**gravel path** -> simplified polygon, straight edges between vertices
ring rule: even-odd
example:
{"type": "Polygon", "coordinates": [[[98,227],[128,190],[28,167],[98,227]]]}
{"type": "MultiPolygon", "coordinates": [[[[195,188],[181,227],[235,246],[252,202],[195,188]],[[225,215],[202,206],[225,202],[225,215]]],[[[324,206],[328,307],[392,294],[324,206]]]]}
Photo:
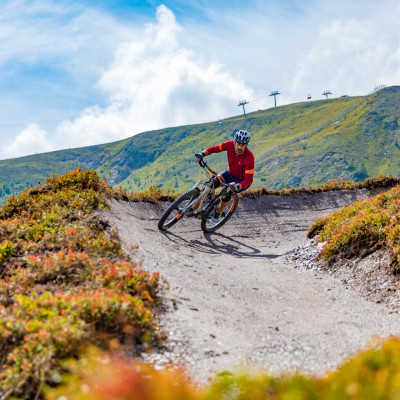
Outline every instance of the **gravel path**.
{"type": "Polygon", "coordinates": [[[298,370],[315,374],[321,374],[340,365],[345,359],[366,346],[376,336],[400,335],[399,315],[386,305],[367,300],[349,286],[343,285],[340,280],[321,271],[299,268],[290,256],[306,243],[306,231],[312,221],[358,199],[368,197],[369,193],[365,190],[354,192],[340,192],[286,197],[264,196],[258,199],[243,199],[239,205],[239,212],[217,233],[209,235],[202,233],[198,219],[182,220],[166,233],[158,232],[157,221],[168,204],[129,203],[113,201],[110,211],[106,215],[112,226],[116,227],[126,248],[136,260],[141,260],[143,268],[154,272],[158,270],[171,286],[165,298],[166,312],[160,316],[160,323],[169,336],[168,349],[147,357],[160,364],[170,361],[184,365],[196,381],[204,383],[217,372],[226,369],[232,370],[243,366],[261,368],[276,373],[298,370]],[[140,245],[138,250],[129,250],[132,245],[140,245]]]}

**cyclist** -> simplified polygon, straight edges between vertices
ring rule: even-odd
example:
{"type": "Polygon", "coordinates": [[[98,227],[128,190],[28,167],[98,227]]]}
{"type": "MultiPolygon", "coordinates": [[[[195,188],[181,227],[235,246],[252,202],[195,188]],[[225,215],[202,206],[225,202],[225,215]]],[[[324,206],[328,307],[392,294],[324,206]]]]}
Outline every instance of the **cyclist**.
{"type": "MultiPolygon", "coordinates": [[[[227,151],[228,164],[228,168],[218,176],[224,182],[230,184],[225,197],[221,198],[221,202],[218,209],[212,217],[210,221],[217,223],[221,217],[226,206],[230,200],[232,193],[238,193],[242,192],[250,187],[253,181],[254,169],[254,158],[253,154],[247,147],[250,140],[250,134],[244,130],[236,130],[234,137],[234,141],[228,141],[208,148],[199,153],[195,154],[196,158],[195,162],[198,162],[210,154],[227,151]]],[[[219,181],[214,182],[215,187],[219,187],[219,181]]],[[[199,205],[197,204],[192,208],[196,209],[199,205]]]]}

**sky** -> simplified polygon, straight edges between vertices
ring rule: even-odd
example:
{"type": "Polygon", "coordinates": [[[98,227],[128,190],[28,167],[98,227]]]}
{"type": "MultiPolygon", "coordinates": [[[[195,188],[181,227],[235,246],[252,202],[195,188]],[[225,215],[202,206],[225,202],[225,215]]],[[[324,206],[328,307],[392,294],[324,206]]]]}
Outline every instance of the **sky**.
{"type": "Polygon", "coordinates": [[[229,0],[169,0],[163,1],[115,0],[0,0],[2,10],[0,19],[0,160],[44,152],[112,142],[149,130],[214,121],[243,113],[239,102],[246,99],[246,113],[275,106],[272,91],[278,91],[277,106],[298,102],[323,99],[322,92],[329,90],[332,97],[366,95],[377,85],[399,85],[400,80],[400,3],[396,0],[229,0]]]}

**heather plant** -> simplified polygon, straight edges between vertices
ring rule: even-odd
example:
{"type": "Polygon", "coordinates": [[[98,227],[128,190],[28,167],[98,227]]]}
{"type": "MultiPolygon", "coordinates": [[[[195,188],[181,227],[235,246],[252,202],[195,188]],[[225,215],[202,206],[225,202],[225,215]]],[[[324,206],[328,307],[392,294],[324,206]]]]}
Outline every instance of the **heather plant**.
{"type": "Polygon", "coordinates": [[[263,372],[254,373],[238,372],[234,373],[224,372],[215,377],[211,383],[202,387],[197,386],[179,369],[165,369],[160,371],[150,366],[131,362],[115,354],[109,354],[92,349],[88,351],[78,360],[71,360],[64,364],[70,374],[64,376],[61,384],[57,389],[46,388],[46,400],[66,399],[73,400],[150,400],[154,399],[179,400],[306,400],[388,400],[400,398],[400,338],[390,338],[376,343],[347,361],[336,370],[329,372],[322,376],[312,376],[299,373],[292,374],[274,375],[263,372]]]}
{"type": "Polygon", "coordinates": [[[149,365],[133,363],[115,352],[111,354],[102,352],[94,348],[90,348],[78,361],[71,359],[64,363],[65,368],[70,373],[63,376],[62,385],[56,389],[46,388],[46,400],[66,399],[71,400],[103,400],[107,399],[120,400],[200,400],[200,389],[192,383],[181,369],[174,368],[158,371],[149,365]]]}
{"type": "Polygon", "coordinates": [[[19,386],[23,387],[28,380],[45,378],[52,369],[57,370],[56,360],[74,354],[83,342],[98,341],[97,331],[119,334],[124,331],[124,327],[129,326],[130,331],[139,333],[138,337],[151,335],[152,325],[152,317],[150,312],[137,297],[102,289],[103,290],[71,290],[67,293],[59,293],[55,295],[47,291],[41,295],[33,293],[28,297],[21,295],[15,296],[15,304],[5,312],[3,308],[0,330],[1,341],[8,344],[8,354],[2,361],[2,369],[1,376],[3,386],[12,387],[19,386]]]}
{"type": "Polygon", "coordinates": [[[321,251],[321,256],[326,259],[330,258],[341,251],[348,253],[347,256],[357,256],[362,250],[375,249],[379,247],[387,247],[393,254],[393,261],[400,262],[400,212],[400,186],[396,186],[389,191],[376,196],[372,198],[356,202],[335,212],[328,216],[316,220],[311,226],[308,233],[308,237],[313,237],[318,235],[318,241],[325,243],[321,251]]]}
{"type": "MultiPolygon", "coordinates": [[[[367,178],[362,182],[347,181],[342,178],[338,179],[333,179],[323,184],[307,187],[290,187],[277,190],[273,189],[269,189],[265,186],[259,187],[252,187],[244,192],[241,196],[251,198],[257,198],[261,196],[268,195],[287,196],[301,194],[309,194],[344,190],[375,189],[385,187],[392,187],[400,183],[400,178],[394,177],[390,175],[382,175],[377,177],[367,178]]],[[[156,203],[160,201],[173,201],[183,192],[175,192],[170,189],[166,190],[155,186],[151,186],[146,190],[135,192],[128,192],[120,186],[112,189],[112,196],[117,199],[134,202],[141,202],[156,203]]]]}
{"type": "MultiPolygon", "coordinates": [[[[283,188],[279,190],[271,189],[265,186],[250,188],[241,194],[242,197],[253,198],[257,198],[266,195],[286,196],[304,194],[312,194],[333,191],[352,190],[367,189],[371,190],[386,187],[392,187],[400,183],[400,178],[394,177],[390,175],[382,175],[377,177],[367,178],[361,182],[356,182],[344,180],[343,178],[333,179],[323,184],[307,187],[293,187],[283,188]]],[[[183,192],[175,192],[170,189],[168,190],[154,186],[150,186],[147,190],[136,192],[127,192],[121,187],[113,188],[113,197],[122,200],[136,202],[143,202],[156,203],[160,201],[173,201],[183,192]]]]}
{"type": "Polygon", "coordinates": [[[272,376],[265,374],[252,375],[248,374],[221,374],[207,391],[203,400],[220,400],[228,398],[232,400],[259,400],[263,399],[288,400],[306,399],[311,400],[334,400],[338,399],[345,400],[388,400],[398,398],[400,394],[400,338],[390,338],[384,341],[380,341],[347,361],[336,370],[327,373],[321,377],[306,376],[299,373],[292,375],[272,376]]]}
{"type": "Polygon", "coordinates": [[[241,195],[245,197],[256,198],[265,195],[270,195],[285,196],[301,194],[309,194],[327,192],[333,191],[350,190],[368,189],[370,190],[385,187],[392,187],[400,183],[400,178],[389,175],[382,175],[377,177],[367,178],[362,182],[356,182],[344,180],[343,178],[338,179],[334,179],[322,184],[310,187],[297,188],[291,187],[278,190],[270,189],[266,187],[256,188],[251,188],[241,195]]]}
{"type": "Polygon", "coordinates": [[[51,377],[63,372],[60,361],[67,357],[77,357],[83,346],[89,343],[107,347],[110,340],[118,340],[122,345],[129,346],[132,353],[140,352],[158,341],[159,337],[152,310],[157,302],[159,283],[158,274],[150,274],[139,269],[122,250],[118,235],[97,215],[96,211],[107,207],[107,197],[120,196],[92,171],[82,171],[78,169],[61,176],[53,175],[43,184],[26,190],[17,197],[11,197],[0,211],[0,343],[0,398],[5,399],[11,396],[26,398],[39,398],[43,385],[47,383],[54,384],[51,377]]]}
{"type": "MultiPolygon", "coordinates": [[[[137,192],[133,192],[126,194],[127,199],[134,202],[146,202],[155,203],[159,201],[174,201],[178,197],[179,193],[175,193],[171,190],[166,191],[162,188],[154,186],[150,186],[147,190],[137,192]]],[[[118,190],[123,191],[123,189],[121,188],[118,190]]]]}
{"type": "Polygon", "coordinates": [[[1,244],[0,245],[0,265],[1,265],[7,262],[7,261],[13,253],[14,249],[13,243],[7,240],[1,244]]]}

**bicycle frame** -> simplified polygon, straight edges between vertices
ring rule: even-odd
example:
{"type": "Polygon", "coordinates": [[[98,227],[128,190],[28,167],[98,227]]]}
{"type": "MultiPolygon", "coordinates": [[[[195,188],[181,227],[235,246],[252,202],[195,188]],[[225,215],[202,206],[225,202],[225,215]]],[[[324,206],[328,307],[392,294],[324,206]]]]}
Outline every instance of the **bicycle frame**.
{"type": "Polygon", "coordinates": [[[217,178],[224,187],[229,186],[219,177],[217,173],[210,168],[204,160],[200,160],[199,164],[202,168],[206,168],[206,173],[208,174],[208,178],[204,180],[199,180],[191,189],[196,188],[200,190],[200,195],[193,200],[188,206],[187,208],[191,207],[200,200],[199,204],[196,211],[196,214],[201,214],[205,207],[207,199],[214,200],[216,196],[214,187],[213,182],[213,178],[217,178]],[[201,190],[200,187],[204,184],[204,186],[201,190]],[[209,198],[211,193],[211,199],[209,198]]]}

